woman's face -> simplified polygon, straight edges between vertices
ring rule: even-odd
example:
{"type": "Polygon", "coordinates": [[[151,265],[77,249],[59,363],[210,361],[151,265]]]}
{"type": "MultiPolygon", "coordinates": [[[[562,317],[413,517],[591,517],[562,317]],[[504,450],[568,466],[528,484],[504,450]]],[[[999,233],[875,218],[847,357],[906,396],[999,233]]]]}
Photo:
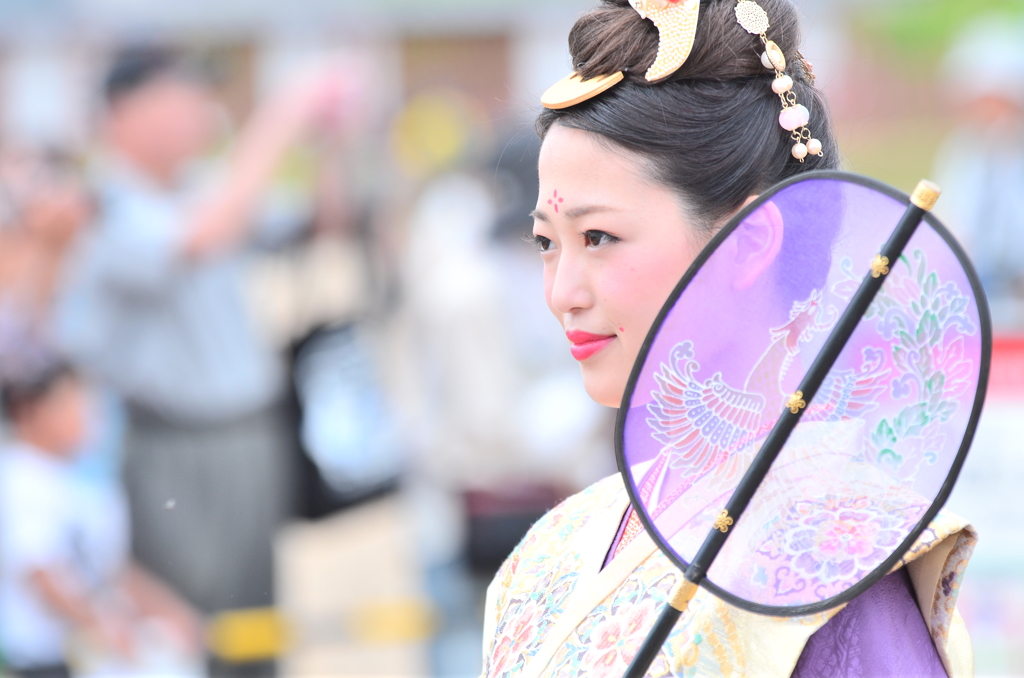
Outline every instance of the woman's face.
{"type": "Polygon", "coordinates": [[[593,134],[556,125],[548,131],[539,160],[540,194],[534,216],[534,235],[543,260],[546,302],[566,333],[573,356],[580,362],[586,390],[596,402],[611,407],[619,407],[635,359],[662,306],[704,243],[686,217],[677,194],[651,181],[641,161],[626,151],[614,149],[593,134]]]}

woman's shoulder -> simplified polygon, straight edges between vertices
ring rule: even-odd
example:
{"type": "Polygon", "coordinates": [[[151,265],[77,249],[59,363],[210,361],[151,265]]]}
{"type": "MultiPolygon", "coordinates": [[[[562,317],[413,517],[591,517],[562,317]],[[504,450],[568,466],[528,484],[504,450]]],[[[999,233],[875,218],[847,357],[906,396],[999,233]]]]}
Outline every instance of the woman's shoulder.
{"type": "Polygon", "coordinates": [[[521,579],[529,572],[549,572],[565,565],[570,570],[575,567],[571,562],[567,565],[562,561],[577,559],[581,556],[574,540],[594,519],[609,518],[609,512],[623,510],[626,502],[625,490],[621,477],[616,474],[595,483],[584,490],[566,499],[549,511],[533,525],[504,563],[495,578],[495,583],[501,583],[503,588],[508,588],[514,579],[521,579]]]}
{"type": "Polygon", "coordinates": [[[941,510],[903,558],[901,563],[906,567],[911,579],[919,607],[947,667],[952,665],[957,657],[965,662],[970,652],[953,652],[957,645],[969,648],[962,620],[956,610],[956,602],[968,564],[978,540],[977,532],[966,519],[950,511],[941,510]]]}
{"type": "Polygon", "coordinates": [[[613,505],[621,502],[622,498],[626,493],[621,474],[616,473],[592,484],[585,489],[567,498],[550,511],[538,524],[554,514],[599,508],[606,505],[613,505]]]}
{"type": "Polygon", "coordinates": [[[911,547],[906,551],[899,564],[908,567],[913,577],[915,570],[927,570],[931,573],[952,568],[958,571],[957,581],[961,578],[978,540],[978,534],[968,520],[950,511],[942,509],[933,519],[911,547]]]}
{"type": "Polygon", "coordinates": [[[522,541],[520,546],[531,544],[549,537],[555,537],[565,540],[607,511],[624,508],[625,490],[621,476],[616,473],[593,484],[582,491],[567,498],[552,509],[534,524],[522,541]]]}
{"type": "Polygon", "coordinates": [[[537,521],[503,564],[488,588],[485,620],[484,649],[489,675],[506,673],[515,657],[529,657],[536,653],[573,593],[587,564],[593,561],[602,537],[606,537],[605,550],[612,539],[602,529],[620,519],[626,505],[626,493],[621,477],[616,475],[600,481],[563,501],[537,521]],[[509,626],[512,620],[521,620],[520,626],[509,626]]]}

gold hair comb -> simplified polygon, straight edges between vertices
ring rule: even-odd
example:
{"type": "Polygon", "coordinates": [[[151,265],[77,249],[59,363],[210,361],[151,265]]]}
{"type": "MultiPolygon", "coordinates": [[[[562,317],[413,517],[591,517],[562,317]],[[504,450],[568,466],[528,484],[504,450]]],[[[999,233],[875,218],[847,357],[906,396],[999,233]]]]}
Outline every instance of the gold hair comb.
{"type": "Polygon", "coordinates": [[[641,17],[652,21],[659,30],[659,46],[656,60],[648,70],[645,77],[650,82],[656,82],[670,76],[682,66],[689,56],[693,46],[699,17],[700,0],[633,0],[632,4],[641,17]]]}
{"type": "MultiPolygon", "coordinates": [[[[659,44],[657,57],[645,76],[650,83],[665,79],[674,73],[685,63],[692,49],[698,24],[700,0],[631,0],[631,5],[643,19],[650,19],[659,30],[659,44]]],[[[613,74],[584,80],[577,73],[569,74],[546,91],[541,100],[545,107],[551,109],[561,109],[570,107],[603,93],[623,80],[625,75],[621,71],[613,74]]]]}

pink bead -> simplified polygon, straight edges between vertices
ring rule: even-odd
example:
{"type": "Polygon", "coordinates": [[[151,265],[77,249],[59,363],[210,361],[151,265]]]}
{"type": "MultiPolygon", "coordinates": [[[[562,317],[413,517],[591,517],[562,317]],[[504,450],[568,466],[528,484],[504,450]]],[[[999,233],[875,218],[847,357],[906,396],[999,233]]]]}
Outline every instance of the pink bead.
{"type": "Polygon", "coordinates": [[[780,126],[787,131],[793,131],[806,125],[809,121],[809,110],[801,104],[796,105],[785,109],[780,113],[779,120],[780,126]]]}

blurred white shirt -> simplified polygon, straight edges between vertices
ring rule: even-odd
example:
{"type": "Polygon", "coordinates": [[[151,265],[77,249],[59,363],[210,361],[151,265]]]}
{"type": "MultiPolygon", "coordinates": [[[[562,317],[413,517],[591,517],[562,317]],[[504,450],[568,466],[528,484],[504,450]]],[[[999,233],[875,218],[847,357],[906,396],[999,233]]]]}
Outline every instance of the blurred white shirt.
{"type": "Polygon", "coordinates": [[[0,650],[15,669],[62,663],[70,628],[64,620],[52,612],[29,582],[28,575],[36,569],[60,566],[74,572],[88,592],[100,589],[118,573],[127,561],[129,530],[125,500],[116,487],[82,482],[76,475],[72,464],[16,442],[0,451],[0,650]]]}

